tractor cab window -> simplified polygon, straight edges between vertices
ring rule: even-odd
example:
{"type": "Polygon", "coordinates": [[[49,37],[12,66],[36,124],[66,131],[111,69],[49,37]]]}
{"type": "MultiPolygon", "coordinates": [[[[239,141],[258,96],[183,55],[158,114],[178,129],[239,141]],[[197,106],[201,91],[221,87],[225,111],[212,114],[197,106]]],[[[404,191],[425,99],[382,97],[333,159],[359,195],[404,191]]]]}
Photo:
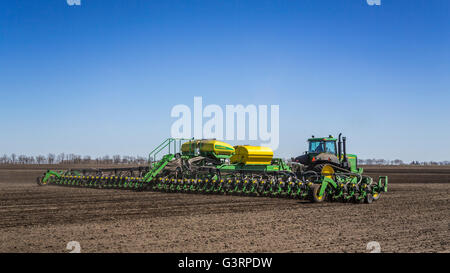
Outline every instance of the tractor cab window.
{"type": "Polygon", "coordinates": [[[309,153],[320,153],[324,152],[324,146],[322,141],[310,141],[309,149],[309,153]]]}
{"type": "Polygon", "coordinates": [[[326,153],[336,154],[336,145],[335,141],[326,141],[326,153]]]}

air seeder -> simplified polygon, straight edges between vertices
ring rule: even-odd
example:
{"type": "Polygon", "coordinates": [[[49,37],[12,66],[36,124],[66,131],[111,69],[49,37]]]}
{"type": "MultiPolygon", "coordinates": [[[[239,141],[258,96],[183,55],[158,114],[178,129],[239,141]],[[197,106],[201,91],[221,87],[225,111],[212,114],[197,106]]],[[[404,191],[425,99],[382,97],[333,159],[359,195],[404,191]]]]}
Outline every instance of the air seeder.
{"type": "Polygon", "coordinates": [[[346,155],[345,137],[342,146],[340,134],[336,153],[336,138],[312,138],[308,140],[310,148],[305,154],[288,163],[281,159],[273,157],[273,151],[268,147],[244,145],[232,146],[227,143],[213,139],[209,140],[181,139],[168,138],[150,153],[148,167],[93,169],[74,169],[59,171],[48,171],[36,180],[39,185],[57,185],[81,187],[145,190],[171,192],[244,195],[249,196],[263,196],[307,199],[315,202],[330,201],[352,201],[358,203],[365,202],[369,203],[380,198],[381,192],[387,192],[387,177],[380,177],[376,184],[371,177],[362,174],[363,169],[356,166],[357,162],[355,155],[346,155]],[[169,150],[158,161],[157,156],[165,149],[169,150]]]}

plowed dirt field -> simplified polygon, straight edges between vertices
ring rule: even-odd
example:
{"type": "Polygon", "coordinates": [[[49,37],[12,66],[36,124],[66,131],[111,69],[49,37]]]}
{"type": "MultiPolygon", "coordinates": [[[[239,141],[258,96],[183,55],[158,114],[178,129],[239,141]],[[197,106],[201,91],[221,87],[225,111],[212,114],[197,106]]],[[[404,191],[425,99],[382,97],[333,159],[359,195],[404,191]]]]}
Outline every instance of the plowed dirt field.
{"type": "Polygon", "coordinates": [[[389,191],[373,204],[313,203],[306,201],[261,197],[251,197],[110,190],[87,189],[52,186],[39,187],[34,180],[46,168],[9,166],[0,168],[0,252],[68,252],[66,246],[69,241],[79,241],[82,252],[367,252],[367,244],[372,241],[378,242],[382,252],[450,252],[450,167],[366,167],[366,173],[375,177],[385,174],[390,177],[389,191]]]}

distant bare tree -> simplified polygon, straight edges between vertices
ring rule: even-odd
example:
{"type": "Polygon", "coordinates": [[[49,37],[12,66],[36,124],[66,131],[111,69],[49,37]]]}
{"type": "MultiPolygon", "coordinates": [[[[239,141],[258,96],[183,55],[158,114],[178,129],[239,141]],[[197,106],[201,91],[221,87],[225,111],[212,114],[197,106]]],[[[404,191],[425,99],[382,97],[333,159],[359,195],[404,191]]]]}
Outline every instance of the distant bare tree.
{"type": "Polygon", "coordinates": [[[375,159],[375,162],[373,162],[377,165],[383,165],[387,162],[383,159],[375,159]]]}
{"type": "Polygon", "coordinates": [[[36,160],[37,159],[33,156],[29,156],[31,157],[26,157],[26,164],[35,164],[36,160]]]}
{"type": "Polygon", "coordinates": [[[47,156],[47,160],[48,164],[53,164],[55,160],[55,155],[51,153],[50,152],[47,156]]]}
{"type": "Polygon", "coordinates": [[[73,163],[78,164],[82,163],[82,156],[80,155],[73,155],[73,163]]]}
{"type": "Polygon", "coordinates": [[[136,163],[141,164],[145,164],[147,161],[144,157],[138,156],[136,160],[136,163]]]}
{"type": "Polygon", "coordinates": [[[18,159],[19,164],[25,164],[26,158],[26,156],[24,155],[20,155],[19,154],[18,159]]]}
{"type": "Polygon", "coordinates": [[[113,158],[113,163],[117,163],[115,164],[121,163],[121,156],[119,155],[114,155],[113,158]]]}
{"type": "Polygon", "coordinates": [[[0,162],[2,164],[6,164],[10,162],[8,161],[10,161],[8,156],[5,154],[1,157],[0,162]]]}
{"type": "Polygon", "coordinates": [[[393,160],[393,164],[396,165],[403,165],[404,164],[402,160],[398,159],[394,159],[396,160],[393,160]]]}
{"type": "Polygon", "coordinates": [[[66,154],[66,159],[67,163],[74,163],[74,156],[76,155],[72,154],[68,154],[67,156],[66,154]]]}
{"type": "Polygon", "coordinates": [[[16,158],[17,158],[16,154],[12,153],[14,154],[11,154],[11,163],[14,164],[16,163],[16,158]]]}
{"type": "Polygon", "coordinates": [[[57,158],[57,162],[63,164],[65,159],[65,155],[66,154],[62,153],[58,155],[57,158]]]}
{"type": "Polygon", "coordinates": [[[84,156],[82,161],[84,162],[82,163],[90,163],[91,161],[91,157],[89,156],[84,156]]]}
{"type": "Polygon", "coordinates": [[[112,161],[109,156],[110,155],[105,155],[102,159],[102,163],[105,164],[112,163],[112,161]]]}
{"type": "Polygon", "coordinates": [[[37,155],[39,156],[36,156],[36,160],[37,164],[41,164],[44,163],[45,159],[45,156],[41,155],[37,155]]]}

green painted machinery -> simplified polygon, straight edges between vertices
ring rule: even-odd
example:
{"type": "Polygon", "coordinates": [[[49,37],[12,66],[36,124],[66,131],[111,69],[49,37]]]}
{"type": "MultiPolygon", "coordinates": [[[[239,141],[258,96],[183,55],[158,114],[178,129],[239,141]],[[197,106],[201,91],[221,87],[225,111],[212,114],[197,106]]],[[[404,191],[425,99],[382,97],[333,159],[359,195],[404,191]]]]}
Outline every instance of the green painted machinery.
{"type": "MultiPolygon", "coordinates": [[[[365,201],[369,203],[378,199],[381,192],[387,191],[387,177],[382,178],[376,183],[368,176],[362,176],[362,169],[353,169],[351,161],[346,167],[343,160],[334,162],[314,159],[322,153],[309,153],[311,160],[314,164],[304,165],[299,162],[287,163],[283,159],[273,157],[273,153],[270,148],[258,146],[233,146],[217,140],[176,139],[168,138],[149,154],[149,165],[144,167],[123,168],[85,169],[76,169],[49,171],[37,179],[38,185],[57,185],[77,187],[87,187],[109,189],[126,189],[171,192],[215,194],[229,194],[236,195],[281,197],[303,199],[318,202],[326,200],[352,201],[358,203],[365,201]],[[158,158],[163,150],[169,150],[162,157],[158,158]]],[[[315,141],[333,141],[333,138],[311,138],[310,144],[315,141]]]]}
{"type": "Polygon", "coordinates": [[[313,201],[320,202],[325,200],[334,201],[338,200],[345,202],[352,201],[356,203],[360,203],[364,202],[369,203],[379,199],[382,192],[387,192],[388,176],[380,176],[376,182],[372,177],[363,174],[363,168],[359,168],[357,164],[357,156],[354,154],[348,154],[346,150],[346,137],[341,138],[342,134],[339,134],[337,139],[331,136],[318,138],[313,136],[308,141],[309,150],[305,154],[293,159],[291,165],[295,171],[296,175],[308,183],[311,189],[311,197],[313,201]]]}
{"type": "Polygon", "coordinates": [[[308,170],[315,170],[320,171],[325,164],[328,164],[347,169],[352,172],[361,172],[357,166],[357,156],[353,154],[346,154],[346,136],[341,139],[341,135],[340,133],[338,139],[334,138],[330,135],[329,137],[318,138],[313,136],[308,141],[309,150],[302,155],[294,159],[294,161],[307,167],[308,170]]]}

